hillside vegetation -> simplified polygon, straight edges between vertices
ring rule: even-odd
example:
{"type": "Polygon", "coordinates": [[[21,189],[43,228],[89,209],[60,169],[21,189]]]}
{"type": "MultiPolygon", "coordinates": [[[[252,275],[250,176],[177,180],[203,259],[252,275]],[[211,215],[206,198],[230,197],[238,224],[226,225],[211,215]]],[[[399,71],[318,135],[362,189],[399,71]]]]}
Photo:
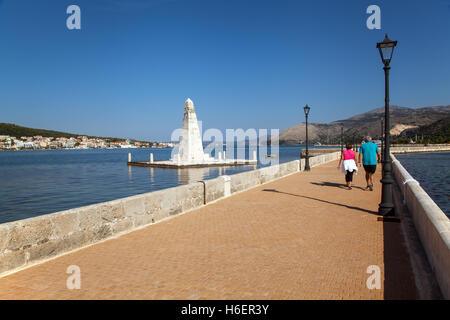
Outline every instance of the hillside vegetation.
{"type": "MultiPolygon", "coordinates": [[[[23,136],[30,137],[37,136],[59,138],[57,137],[72,138],[70,137],[86,136],[91,139],[99,139],[108,140],[112,142],[121,141],[125,140],[124,138],[104,137],[94,136],[90,136],[83,134],[77,134],[57,131],[42,129],[38,129],[19,126],[14,124],[6,123],[0,123],[0,135],[6,135],[13,136],[19,138],[23,136]]],[[[132,141],[136,141],[137,140],[129,139],[132,141]]],[[[146,142],[144,141],[138,141],[141,142],[146,142]]]]}
{"type": "Polygon", "coordinates": [[[13,136],[19,138],[22,136],[28,136],[26,137],[35,136],[51,137],[55,138],[59,137],[63,137],[67,138],[80,136],[80,134],[74,134],[63,132],[49,130],[29,128],[7,123],[0,123],[0,135],[6,135],[13,136]]]}
{"type": "Polygon", "coordinates": [[[397,140],[398,143],[403,143],[407,142],[411,140],[416,141],[417,137],[417,143],[450,143],[450,116],[428,125],[419,127],[420,128],[409,129],[402,132],[397,140]]]}

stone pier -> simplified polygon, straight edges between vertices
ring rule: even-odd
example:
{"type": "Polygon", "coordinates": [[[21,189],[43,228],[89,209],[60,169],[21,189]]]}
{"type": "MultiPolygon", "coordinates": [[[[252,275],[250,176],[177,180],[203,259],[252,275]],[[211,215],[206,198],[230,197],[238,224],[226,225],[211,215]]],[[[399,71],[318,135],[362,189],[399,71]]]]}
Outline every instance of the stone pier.
{"type": "Polygon", "coordinates": [[[186,213],[108,240],[88,246],[0,278],[0,299],[417,299],[419,295],[408,251],[404,244],[401,223],[380,221],[377,212],[380,195],[380,169],[376,171],[374,191],[364,191],[364,173],[359,173],[355,178],[353,190],[345,190],[344,176],[337,168],[337,160],[313,168],[310,172],[297,172],[249,189],[244,186],[249,177],[240,181],[237,175],[223,180],[226,189],[216,190],[224,197],[186,213]],[[81,289],[67,290],[67,267],[77,265],[81,273],[81,289]],[[379,288],[367,279],[379,270],[379,288]],[[238,182],[243,185],[240,193],[236,187],[238,182]]]}

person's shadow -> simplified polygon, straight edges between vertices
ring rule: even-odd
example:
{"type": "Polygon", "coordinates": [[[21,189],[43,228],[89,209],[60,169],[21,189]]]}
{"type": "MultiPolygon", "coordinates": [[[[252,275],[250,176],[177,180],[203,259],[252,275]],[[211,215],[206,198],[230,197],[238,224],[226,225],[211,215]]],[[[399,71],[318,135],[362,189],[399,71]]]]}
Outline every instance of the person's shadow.
{"type": "MultiPolygon", "coordinates": [[[[347,188],[346,184],[337,183],[329,182],[323,182],[319,183],[315,182],[311,182],[311,184],[319,186],[331,187],[335,187],[345,189],[347,188]]],[[[364,188],[357,186],[352,185],[352,188],[357,188],[363,190],[364,190],[364,188]]]]}

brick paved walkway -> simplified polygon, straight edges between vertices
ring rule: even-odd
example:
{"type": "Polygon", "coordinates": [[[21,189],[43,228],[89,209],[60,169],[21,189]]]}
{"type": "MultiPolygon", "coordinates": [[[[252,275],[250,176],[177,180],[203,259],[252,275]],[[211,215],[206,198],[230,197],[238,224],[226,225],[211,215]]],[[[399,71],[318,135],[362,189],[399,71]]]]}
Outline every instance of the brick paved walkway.
{"type": "Polygon", "coordinates": [[[356,299],[417,298],[407,252],[403,246],[399,223],[377,221],[376,213],[380,197],[380,171],[378,167],[374,192],[361,190],[365,185],[362,171],[355,178],[355,187],[350,191],[343,188],[344,176],[336,169],[337,161],[313,169],[308,173],[298,173],[233,196],[202,208],[105,242],[91,246],[10,275],[0,279],[0,299],[356,299]],[[81,268],[81,290],[66,289],[66,268],[75,264],[81,268]],[[366,288],[367,269],[371,264],[381,268],[381,290],[366,288]]]}

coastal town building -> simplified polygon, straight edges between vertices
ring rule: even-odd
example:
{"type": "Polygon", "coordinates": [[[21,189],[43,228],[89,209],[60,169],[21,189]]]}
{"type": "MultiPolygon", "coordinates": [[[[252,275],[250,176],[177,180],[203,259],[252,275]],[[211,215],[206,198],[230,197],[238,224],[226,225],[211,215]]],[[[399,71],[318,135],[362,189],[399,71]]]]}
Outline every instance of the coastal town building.
{"type": "Polygon", "coordinates": [[[133,141],[129,139],[109,141],[111,139],[91,138],[87,136],[69,137],[44,137],[39,135],[31,137],[27,136],[22,136],[19,138],[7,135],[0,135],[0,150],[24,150],[47,149],[99,149],[130,148],[172,148],[176,146],[176,143],[166,142],[151,142],[133,141]]]}

